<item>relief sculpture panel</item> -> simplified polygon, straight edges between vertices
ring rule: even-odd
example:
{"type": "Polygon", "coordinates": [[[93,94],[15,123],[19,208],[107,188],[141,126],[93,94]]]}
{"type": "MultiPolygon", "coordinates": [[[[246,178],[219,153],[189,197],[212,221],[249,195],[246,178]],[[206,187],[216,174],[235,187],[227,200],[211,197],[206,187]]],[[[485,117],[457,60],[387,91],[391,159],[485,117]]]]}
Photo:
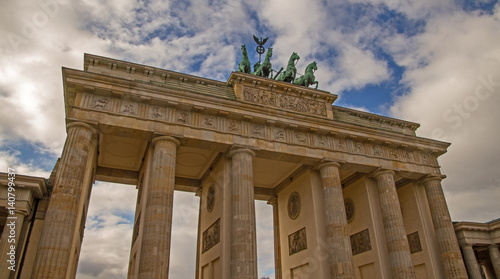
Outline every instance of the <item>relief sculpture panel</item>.
{"type": "Polygon", "coordinates": [[[325,103],[323,102],[287,95],[279,93],[262,90],[261,89],[249,88],[248,87],[244,89],[243,94],[244,100],[247,101],[264,105],[282,108],[285,109],[305,113],[323,116],[325,117],[327,116],[326,107],[325,103]]]}

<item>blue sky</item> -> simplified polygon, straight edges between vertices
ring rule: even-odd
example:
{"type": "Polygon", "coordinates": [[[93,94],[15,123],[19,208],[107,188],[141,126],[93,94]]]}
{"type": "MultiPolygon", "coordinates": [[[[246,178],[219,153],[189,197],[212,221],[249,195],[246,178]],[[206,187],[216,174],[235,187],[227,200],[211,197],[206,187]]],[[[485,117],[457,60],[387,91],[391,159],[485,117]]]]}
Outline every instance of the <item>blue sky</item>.
{"type": "MultiPolygon", "coordinates": [[[[430,0],[408,1],[398,0],[290,1],[267,0],[247,1],[158,0],[142,1],[124,0],[96,1],[42,0],[38,1],[3,1],[0,5],[0,142],[0,171],[14,166],[19,173],[48,177],[52,167],[61,153],[65,138],[61,67],[83,69],[83,53],[95,54],[223,81],[236,69],[241,57],[240,45],[245,44],[254,63],[258,58],[252,36],[269,37],[266,47],[273,47],[272,68],[284,67],[293,50],[299,54],[298,71],[302,74],[308,62],[317,61],[319,69],[315,73],[320,89],[339,95],[335,104],[419,123],[418,136],[432,138],[453,143],[447,153],[440,158],[443,173],[448,176],[443,185],[452,217],[456,220],[487,221],[499,217],[500,177],[497,160],[500,156],[498,121],[500,114],[500,5],[494,0],[430,0]]],[[[126,273],[132,225],[129,221],[133,213],[136,191],[128,186],[97,183],[93,190],[78,278],[121,278],[126,273]]],[[[173,246],[178,256],[171,264],[171,278],[184,278],[193,268],[182,263],[192,262],[192,252],[182,252],[191,245],[199,200],[191,194],[177,193],[175,198],[174,229],[177,239],[173,246]]],[[[272,249],[268,248],[272,233],[268,227],[269,205],[258,204],[259,256],[261,274],[272,277],[272,249]]]]}

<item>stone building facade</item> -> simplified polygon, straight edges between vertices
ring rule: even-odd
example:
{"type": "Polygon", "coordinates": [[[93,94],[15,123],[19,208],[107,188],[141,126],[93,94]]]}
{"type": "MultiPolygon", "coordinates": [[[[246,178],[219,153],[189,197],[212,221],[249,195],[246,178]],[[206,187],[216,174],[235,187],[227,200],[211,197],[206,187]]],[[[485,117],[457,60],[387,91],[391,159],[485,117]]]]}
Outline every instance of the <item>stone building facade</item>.
{"type": "Polygon", "coordinates": [[[500,219],[496,219],[486,223],[468,222],[458,222],[454,223],[456,233],[470,279],[489,279],[500,278],[500,254],[499,250],[500,240],[500,219]]]}
{"type": "Polygon", "coordinates": [[[176,190],[196,193],[200,198],[196,264],[196,278],[257,278],[255,200],[265,200],[273,207],[276,278],[468,278],[441,186],[442,174],[437,160],[450,144],[416,136],[418,124],[332,105],[338,96],[327,92],[237,72],[232,73],[226,83],[85,53],[84,70],[63,68],[63,77],[67,131],[66,143],[57,167],[49,205],[44,192],[39,198],[45,202],[42,229],[31,235],[29,257],[33,262],[20,278],[74,278],[76,271],[92,184],[97,180],[136,185],[138,192],[128,278],[168,278],[170,254],[173,194],[176,190]]]}

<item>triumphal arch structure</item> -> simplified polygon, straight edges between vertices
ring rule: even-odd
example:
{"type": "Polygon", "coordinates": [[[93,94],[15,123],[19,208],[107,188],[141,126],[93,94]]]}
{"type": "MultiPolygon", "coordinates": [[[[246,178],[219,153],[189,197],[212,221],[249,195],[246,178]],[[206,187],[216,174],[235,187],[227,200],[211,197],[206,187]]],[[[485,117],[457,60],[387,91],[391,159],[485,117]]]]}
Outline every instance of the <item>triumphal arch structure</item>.
{"type": "Polygon", "coordinates": [[[442,176],[437,158],[445,152],[450,144],[416,136],[417,124],[333,105],[337,96],[328,92],[246,73],[234,72],[223,82],[93,55],[85,54],[83,70],[63,68],[63,76],[67,132],[65,147],[57,166],[55,182],[46,212],[32,271],[32,278],[73,278],[76,272],[91,188],[95,180],[137,185],[138,194],[128,278],[168,278],[170,250],[174,190],[195,192],[200,198],[196,264],[196,278],[257,278],[255,199],[267,201],[273,207],[276,278],[468,278],[441,186],[442,176]]]}

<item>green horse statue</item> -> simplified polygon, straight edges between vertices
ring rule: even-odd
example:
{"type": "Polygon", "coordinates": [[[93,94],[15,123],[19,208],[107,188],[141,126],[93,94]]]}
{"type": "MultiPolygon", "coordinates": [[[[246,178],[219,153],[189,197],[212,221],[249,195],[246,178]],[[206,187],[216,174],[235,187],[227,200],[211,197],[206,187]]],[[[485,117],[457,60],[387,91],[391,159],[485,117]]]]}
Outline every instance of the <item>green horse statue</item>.
{"type": "Polygon", "coordinates": [[[241,45],[242,57],[242,59],[238,67],[238,72],[249,73],[250,75],[251,71],[251,65],[247,52],[246,47],[245,45],[241,45]]]}
{"type": "Polygon", "coordinates": [[[277,80],[282,81],[288,82],[292,82],[294,81],[296,76],[297,70],[295,66],[296,62],[300,59],[299,55],[297,53],[293,52],[288,62],[286,70],[277,77],[277,80]]]}
{"type": "Polygon", "coordinates": [[[272,66],[270,62],[270,57],[272,57],[272,48],[268,48],[264,61],[258,66],[253,74],[257,76],[268,77],[271,71],[272,66]]]}
{"type": "Polygon", "coordinates": [[[314,71],[318,69],[317,66],[316,61],[314,61],[307,66],[304,75],[298,78],[293,81],[293,84],[300,85],[308,87],[310,85],[316,84],[315,90],[316,89],[318,88],[318,81],[315,81],[314,71]]]}

